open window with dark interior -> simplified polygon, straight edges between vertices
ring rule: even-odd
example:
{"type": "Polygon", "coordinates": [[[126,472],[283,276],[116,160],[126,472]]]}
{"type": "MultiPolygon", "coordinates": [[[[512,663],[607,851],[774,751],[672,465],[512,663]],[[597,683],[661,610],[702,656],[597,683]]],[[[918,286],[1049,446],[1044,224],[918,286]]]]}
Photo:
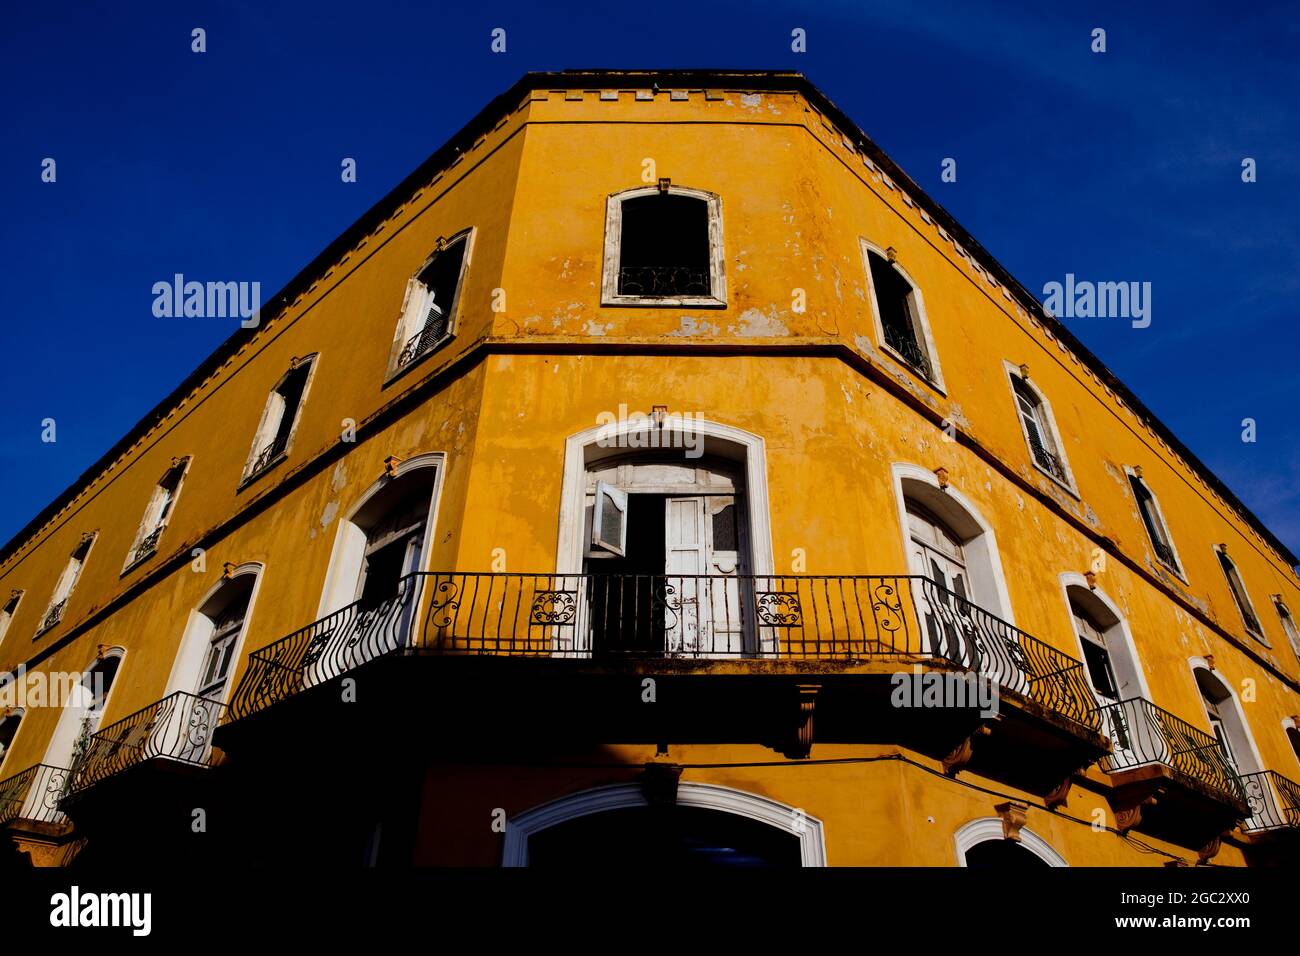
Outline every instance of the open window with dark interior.
{"type": "Polygon", "coordinates": [[[287,454],[291,437],[301,411],[315,361],[315,355],[302,359],[295,359],[290,368],[269,395],[245,471],[245,480],[260,474],[287,454]]]}
{"type": "Polygon", "coordinates": [[[872,290],[885,345],[927,380],[935,380],[935,370],[929,354],[922,326],[916,289],[894,264],[874,250],[868,249],[867,254],[872,290]]]}
{"type": "Polygon", "coordinates": [[[429,353],[454,334],[454,316],[469,249],[469,233],[465,232],[446,242],[434,253],[408,285],[405,306],[399,330],[399,347],[394,366],[399,370],[429,353]]]}
{"type": "Polygon", "coordinates": [[[689,305],[720,306],[725,304],[719,199],[709,194],[666,185],[661,188],[649,187],[610,197],[607,213],[607,243],[603,295],[604,304],[689,305]]]}

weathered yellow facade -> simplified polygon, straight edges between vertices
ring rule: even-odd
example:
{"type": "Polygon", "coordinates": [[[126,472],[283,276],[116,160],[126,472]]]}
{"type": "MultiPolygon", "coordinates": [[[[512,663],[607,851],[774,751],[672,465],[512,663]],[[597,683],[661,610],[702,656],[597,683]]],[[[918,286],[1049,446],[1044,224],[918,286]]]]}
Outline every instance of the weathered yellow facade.
{"type": "MultiPolygon", "coordinates": [[[[1206,733],[1211,728],[1193,666],[1207,660],[1244,718],[1255,753],[1245,771],[1300,777],[1287,729],[1300,713],[1300,665],[1271,596],[1300,610],[1294,560],[978,246],[803,79],[791,74],[532,75],[506,94],[320,258],[238,339],[3,555],[0,595],[23,592],[0,644],[0,669],[81,672],[107,647],[125,651],[98,727],[107,728],[166,697],[190,618],[230,567],[260,566],[225,702],[247,677],[249,655],[335,610],[323,595],[339,558],[340,524],[398,461],[439,453],[435,522],[422,553],[423,571],[578,573],[562,559],[566,444],[624,406],[647,413],[657,405],[762,439],[745,453],[766,478],[766,498],[748,486],[749,508],[765,507],[771,546],[750,514],[754,573],[791,576],[908,575],[910,565],[898,476],[933,486],[985,522],[1007,607],[987,609],[1075,661],[1082,655],[1061,575],[1087,580],[1120,613],[1153,704],[1206,733]],[[718,196],[726,307],[602,304],[609,197],[660,181],[718,196]],[[473,229],[451,340],[393,376],[387,372],[408,283],[439,242],[473,229]],[[862,242],[885,252],[922,293],[941,390],[881,346],[862,242]],[[268,395],[297,357],[318,356],[285,460],[239,486],[268,395]],[[1033,465],[1007,368],[1022,369],[1049,405],[1077,495],[1033,465]],[[154,556],[122,572],[151,493],[174,459],[190,456],[190,465],[154,556]],[[1182,575],[1156,560],[1126,468],[1157,495],[1182,575]],[[60,623],[35,637],[52,590],[84,533],[98,532],[60,623]],[[1240,573],[1268,644],[1247,633],[1214,548],[1223,543],[1240,573]]],[[[803,859],[835,865],[957,865],[960,829],[978,820],[1025,829],[1068,865],[1246,864],[1284,838],[1230,826],[1220,844],[1149,835],[1114,777],[1093,759],[1070,772],[1075,785],[1049,809],[1044,795],[889,738],[912,712],[897,709],[873,739],[820,739],[801,757],[750,739],[566,739],[521,756],[500,740],[458,746],[465,727],[431,717],[417,687],[398,723],[401,737],[450,748],[419,760],[402,783],[421,795],[407,842],[414,863],[497,865],[509,851],[494,812],[513,820],[552,800],[644,779],[646,763],[680,766],[679,796],[726,787],[811,819],[822,848],[803,859]]],[[[888,673],[901,668],[866,661],[823,668],[775,653],[761,660],[644,661],[606,676],[637,700],[645,676],[763,678],[816,687],[821,673],[888,673]]],[[[61,709],[28,706],[0,768],[0,780],[45,763],[61,709]]],[[[48,821],[38,827],[12,811],[8,825],[22,848],[47,863],[107,825],[48,821]]],[[[254,763],[299,746],[303,730],[277,736],[272,705],[261,713],[254,763]]],[[[475,693],[484,708],[511,709],[491,671],[479,668],[475,693]]],[[[218,757],[211,778],[238,766],[242,752],[217,737],[218,757]]],[[[244,795],[281,818],[294,811],[269,790],[244,795]]],[[[888,695],[887,684],[863,682],[848,694],[865,694],[888,695]]],[[[340,776],[364,756],[335,754],[340,776]]],[[[820,729],[816,688],[803,699],[820,729]]]]}

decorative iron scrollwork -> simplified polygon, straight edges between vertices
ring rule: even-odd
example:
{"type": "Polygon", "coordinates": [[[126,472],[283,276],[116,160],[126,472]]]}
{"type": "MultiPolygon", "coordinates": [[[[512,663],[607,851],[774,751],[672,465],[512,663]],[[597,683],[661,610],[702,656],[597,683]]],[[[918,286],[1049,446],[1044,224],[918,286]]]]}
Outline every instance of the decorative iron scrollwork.
{"type": "Polygon", "coordinates": [[[791,592],[769,591],[755,592],[757,618],[761,625],[775,627],[802,627],[802,609],[798,594],[791,592]]]}
{"type": "Polygon", "coordinates": [[[577,591],[547,590],[537,592],[533,598],[530,616],[530,623],[538,625],[552,625],[563,626],[573,624],[576,618],[577,606],[577,591]]]}

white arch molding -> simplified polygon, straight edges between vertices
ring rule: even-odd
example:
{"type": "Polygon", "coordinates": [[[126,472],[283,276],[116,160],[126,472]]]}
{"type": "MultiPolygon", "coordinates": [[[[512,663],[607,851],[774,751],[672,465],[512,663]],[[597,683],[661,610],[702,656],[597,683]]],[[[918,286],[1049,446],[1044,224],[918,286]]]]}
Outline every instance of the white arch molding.
{"type": "MultiPolygon", "coordinates": [[[[1006,840],[1001,817],[986,817],[973,820],[965,824],[954,833],[954,843],[958,867],[967,867],[966,853],[977,845],[986,842],[1006,840]]],[[[1019,832],[1021,846],[1053,867],[1069,867],[1068,862],[1044,840],[1027,828],[1022,827],[1019,832]]]]}
{"type": "MultiPolygon", "coordinates": [[[[714,784],[679,782],[677,790],[677,806],[716,810],[742,816],[786,832],[799,840],[802,867],[823,867],[827,865],[823,823],[819,820],[785,804],[747,792],[714,784]]],[[[582,791],[539,805],[507,821],[501,865],[508,867],[529,866],[528,842],[531,835],[566,821],[607,811],[648,806],[640,784],[633,783],[600,787],[582,791]]]]}
{"type": "Polygon", "coordinates": [[[1077,634],[1071,611],[1070,588],[1076,588],[1089,592],[1093,598],[1115,617],[1119,634],[1134,668],[1140,696],[1148,700],[1153,700],[1147,681],[1142,663],[1126,617],[1116,601],[1100,588],[1090,586],[1086,577],[1076,572],[1062,572],[1059,577],[1066,613],[1070,614],[1069,627],[1074,637],[1080,661],[1084,660],[1082,638],[1077,634]]]}
{"type": "Polygon", "coordinates": [[[1251,728],[1236,692],[1231,683],[1225,680],[1210,664],[1205,658],[1197,656],[1188,658],[1198,699],[1202,701],[1202,707],[1204,711],[1202,691],[1196,680],[1196,670],[1204,670],[1226,692],[1238,724],[1243,739],[1230,741],[1240,749],[1241,742],[1246,744],[1246,753],[1235,753],[1238,763],[1245,763],[1245,758],[1249,758],[1253,766],[1238,766],[1237,770],[1243,775],[1263,770],[1266,766],[1256,744],[1251,728]]]}
{"type": "Polygon", "coordinates": [[[245,562],[235,567],[228,576],[224,575],[211,586],[191,609],[166,687],[166,697],[177,691],[194,693],[207,655],[209,641],[213,632],[213,622],[202,610],[226,587],[230,586],[237,578],[250,575],[254,577],[241,631],[231,657],[231,669],[221,699],[222,704],[228,700],[234,685],[234,668],[238,666],[250,629],[266,566],[260,562],[245,562]]]}
{"type": "Polygon", "coordinates": [[[403,460],[395,466],[391,475],[384,475],[366,489],[339,520],[317,614],[318,620],[354,602],[356,582],[366,546],[366,532],[354,520],[357,515],[374,496],[400,478],[416,470],[428,468],[435,469],[418,566],[421,571],[427,571],[433,542],[446,465],[446,454],[442,452],[428,452],[403,460]]]}
{"type": "Polygon", "coordinates": [[[72,691],[72,699],[64,702],[54,731],[47,746],[42,763],[62,769],[70,769],[71,757],[81,730],[81,722],[88,715],[92,692],[86,688],[85,682],[98,663],[113,658],[119,659],[112,683],[104,700],[92,733],[97,732],[102,724],[102,717],[107,711],[114,692],[122,675],[126,649],[120,646],[112,646],[91,660],[81,672],[82,676],[72,691]]]}
{"type": "Polygon", "coordinates": [[[906,505],[908,497],[926,507],[951,526],[953,531],[962,536],[974,602],[1014,626],[1015,620],[993,527],[973,502],[950,484],[943,489],[933,471],[912,463],[896,462],[891,469],[905,559],[912,574],[925,575],[925,569],[911,567],[910,533],[906,505]]]}
{"type": "MultiPolygon", "coordinates": [[[[615,423],[594,426],[566,439],[557,549],[556,574],[581,575],[583,566],[587,466],[602,459],[628,453],[626,436],[644,432],[647,427],[645,420],[629,417],[615,423]]],[[[745,499],[749,522],[752,573],[757,576],[771,576],[774,572],[765,443],[760,436],[729,425],[707,420],[690,419],[691,440],[702,440],[704,452],[741,462],[745,481],[745,499]]],[[[659,447],[683,448],[683,443],[672,445],[673,437],[679,434],[683,420],[670,417],[660,434],[659,447]]]]}

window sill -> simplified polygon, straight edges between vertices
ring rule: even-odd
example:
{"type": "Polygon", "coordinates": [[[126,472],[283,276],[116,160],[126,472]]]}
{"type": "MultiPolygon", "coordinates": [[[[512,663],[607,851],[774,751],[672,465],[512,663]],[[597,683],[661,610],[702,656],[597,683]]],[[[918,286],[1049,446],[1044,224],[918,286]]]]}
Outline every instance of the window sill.
{"type": "Polygon", "coordinates": [[[895,363],[903,368],[913,377],[922,382],[938,394],[946,398],[946,391],[942,383],[937,376],[933,377],[927,376],[925,372],[910,362],[900,353],[886,343],[882,341],[880,345],[880,351],[895,363]]]}
{"type": "Polygon", "coordinates": [[[601,303],[603,307],[681,308],[685,307],[694,308],[727,309],[727,301],[713,296],[653,297],[646,296],[608,295],[602,297],[601,303]]]}
{"type": "Polygon", "coordinates": [[[242,478],[237,487],[236,492],[241,492],[246,488],[271,471],[288,458],[289,450],[287,446],[286,449],[273,458],[264,466],[256,472],[249,474],[242,478]]]}
{"type": "Polygon", "coordinates": [[[1272,646],[1263,634],[1252,630],[1246,626],[1245,631],[1247,636],[1267,649],[1272,650],[1272,646]]]}
{"type": "Polygon", "coordinates": [[[1190,584],[1188,580],[1180,569],[1167,563],[1158,557],[1153,555],[1153,559],[1155,566],[1172,574],[1185,586],[1190,587],[1190,584]]]}

